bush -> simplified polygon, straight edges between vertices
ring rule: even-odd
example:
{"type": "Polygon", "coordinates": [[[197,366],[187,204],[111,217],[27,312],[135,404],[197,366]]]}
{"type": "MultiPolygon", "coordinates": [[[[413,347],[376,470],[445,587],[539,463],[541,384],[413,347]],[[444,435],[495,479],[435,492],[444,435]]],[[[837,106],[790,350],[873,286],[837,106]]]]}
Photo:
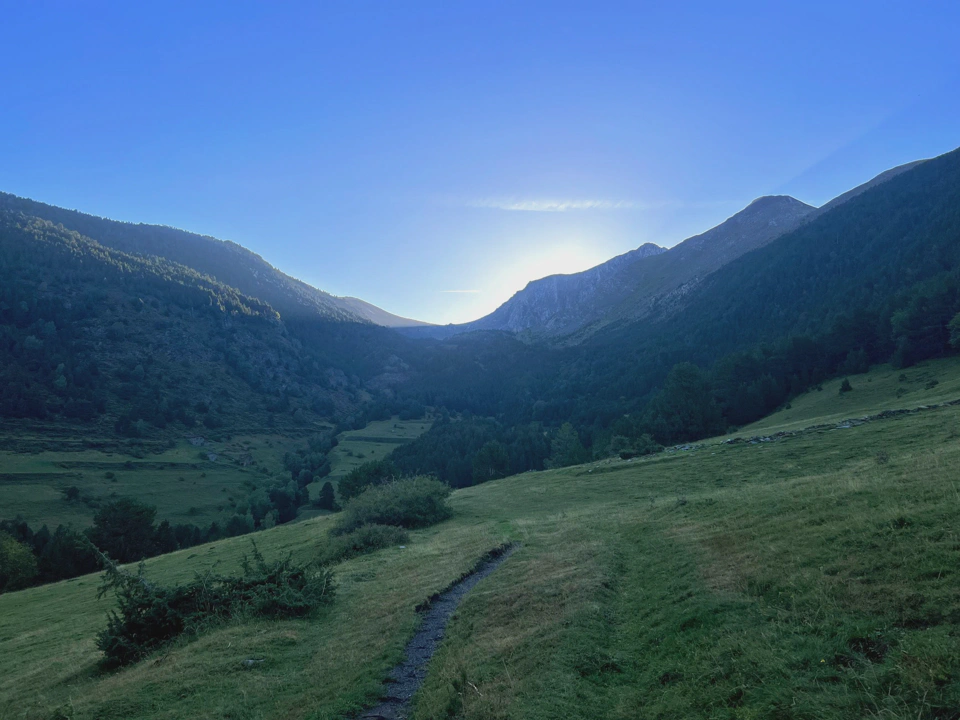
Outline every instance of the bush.
{"type": "Polygon", "coordinates": [[[853,389],[848,379],[845,377],[840,386],[839,390],[839,394],[844,394],[852,391],[853,389]]]}
{"type": "Polygon", "coordinates": [[[339,536],[331,537],[328,545],[321,554],[320,559],[321,564],[332,564],[381,549],[406,543],[408,539],[408,532],[401,527],[375,524],[366,524],[352,531],[339,536]]]}
{"type": "Polygon", "coordinates": [[[358,496],[369,487],[386,483],[399,476],[398,468],[389,460],[378,460],[365,463],[355,468],[338,482],[338,487],[341,498],[345,500],[358,496]]]}
{"type": "Polygon", "coordinates": [[[36,560],[31,550],[26,544],[19,542],[6,532],[0,532],[0,593],[20,589],[29,585],[38,572],[36,560]]]}
{"type": "Polygon", "coordinates": [[[102,663],[105,667],[117,667],[135,662],[186,632],[197,632],[216,622],[251,615],[279,618],[302,617],[332,600],[334,589],[330,570],[295,564],[288,558],[267,563],[254,544],[252,562],[245,556],[242,563],[243,574],[237,578],[210,574],[197,575],[190,584],[168,588],[147,582],[142,562],[136,576],[126,572],[104,557],[107,568],[98,598],[113,590],[119,602],[119,610],[110,613],[107,627],[97,635],[97,647],[105,654],[102,663]]]}
{"type": "Polygon", "coordinates": [[[645,433],[633,442],[630,447],[622,449],[619,453],[620,458],[624,460],[646,455],[658,453],[663,450],[663,446],[656,442],[650,435],[645,433]]]}
{"type": "Polygon", "coordinates": [[[449,487],[434,479],[423,476],[394,481],[368,489],[347,503],[338,524],[332,531],[335,536],[352,532],[367,524],[391,525],[411,529],[425,527],[442,521],[452,514],[446,500],[451,491],[449,487]]]}

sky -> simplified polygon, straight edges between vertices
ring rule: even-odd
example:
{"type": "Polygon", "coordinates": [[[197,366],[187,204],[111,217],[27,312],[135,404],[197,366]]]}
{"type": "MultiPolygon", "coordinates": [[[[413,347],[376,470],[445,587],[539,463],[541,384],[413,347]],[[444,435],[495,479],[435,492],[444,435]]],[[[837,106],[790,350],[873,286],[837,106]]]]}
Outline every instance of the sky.
{"type": "Polygon", "coordinates": [[[462,322],[486,315],[536,277],[585,269],[650,241],[667,247],[717,224],[763,194],[789,194],[816,206],[890,167],[960,147],[960,2],[845,2],[502,2],[365,2],[36,2],[0,5],[0,62],[5,70],[0,105],[0,190],[114,219],[169,225],[241,243],[287,273],[334,294],[359,297],[396,314],[437,323],[462,322]]]}

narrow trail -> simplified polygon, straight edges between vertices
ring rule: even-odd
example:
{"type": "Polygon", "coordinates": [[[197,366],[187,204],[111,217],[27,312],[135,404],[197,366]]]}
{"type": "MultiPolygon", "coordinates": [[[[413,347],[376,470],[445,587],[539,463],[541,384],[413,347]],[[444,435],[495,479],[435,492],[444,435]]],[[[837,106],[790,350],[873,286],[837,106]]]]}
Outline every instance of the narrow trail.
{"type": "Polygon", "coordinates": [[[514,544],[495,549],[486,555],[473,570],[444,591],[436,595],[418,608],[421,618],[421,623],[416,633],[406,646],[404,660],[392,669],[384,683],[382,699],[378,705],[359,714],[358,718],[369,720],[401,720],[406,719],[412,697],[425,681],[429,662],[439,646],[450,618],[466,594],[481,580],[498,568],[517,549],[514,544]]]}

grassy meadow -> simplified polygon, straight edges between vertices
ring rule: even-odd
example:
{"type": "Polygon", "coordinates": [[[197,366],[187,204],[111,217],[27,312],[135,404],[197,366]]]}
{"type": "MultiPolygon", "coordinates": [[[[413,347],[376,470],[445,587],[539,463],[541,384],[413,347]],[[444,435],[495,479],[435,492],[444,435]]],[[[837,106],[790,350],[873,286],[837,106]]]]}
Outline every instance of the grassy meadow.
{"type": "MultiPolygon", "coordinates": [[[[275,435],[250,435],[217,442],[206,439],[202,446],[196,446],[186,439],[178,440],[173,447],[159,446],[144,454],[137,448],[85,449],[77,448],[69,450],[39,449],[32,453],[0,451],[0,506],[3,517],[11,519],[20,514],[34,529],[46,523],[51,529],[62,523],[81,528],[90,525],[98,504],[117,496],[128,496],[158,507],[158,519],[205,526],[232,514],[233,505],[248,494],[250,485],[262,483],[264,478],[284,473],[282,459],[284,453],[298,447],[304,441],[275,435]],[[75,485],[81,492],[81,500],[67,501],[61,491],[75,485]]],[[[48,447],[57,447],[58,443],[49,441],[48,447]]]]}
{"type": "Polygon", "coordinates": [[[429,429],[432,423],[429,419],[403,421],[394,419],[370,422],[364,429],[343,432],[338,437],[339,444],[329,454],[332,471],[328,479],[334,482],[365,462],[381,460],[399,445],[411,442],[429,429]]]}
{"type": "MultiPolygon", "coordinates": [[[[185,437],[172,444],[154,443],[145,449],[141,444],[99,443],[88,438],[86,445],[64,437],[37,438],[24,449],[0,450],[0,517],[10,519],[20,515],[36,530],[45,524],[52,529],[61,523],[81,529],[90,525],[100,503],[122,495],[156,506],[158,520],[207,526],[214,521],[222,522],[232,514],[234,506],[249,494],[252,485],[263,485],[268,478],[287,475],[282,456],[306,445],[307,429],[299,437],[262,433],[243,434],[215,440],[205,436],[202,445],[194,445],[185,437]],[[63,490],[73,485],[80,490],[81,500],[65,500],[63,490]]],[[[402,421],[395,419],[373,422],[363,429],[339,434],[340,444],[330,454],[333,482],[361,463],[385,457],[396,445],[413,440],[431,426],[429,421],[402,421]]],[[[314,496],[327,477],[310,487],[314,496]]],[[[306,517],[317,513],[309,506],[303,510],[306,517]]],[[[6,441],[3,446],[17,445],[6,441]]]]}
{"type": "MultiPolygon", "coordinates": [[[[960,406],[949,406],[839,429],[830,427],[761,444],[707,442],[696,450],[519,475],[453,493],[453,519],[412,535],[406,548],[392,548],[337,566],[338,593],[333,605],[309,620],[237,622],[189,639],[124,671],[100,673],[93,639],[112,602],[94,599],[98,578],[92,576],[0,596],[0,718],[338,718],[376,699],[382,681],[416,624],[415,606],[456,579],[489,549],[506,541],[521,543],[515,554],[468,595],[452,620],[413,709],[415,718],[957,718],[960,698],[960,406]]],[[[960,379],[957,363],[930,363],[889,377],[887,367],[850,379],[855,390],[841,397],[829,384],[793,402],[768,428],[815,425],[892,408],[928,404],[960,379]],[[930,389],[928,379],[909,380],[929,371],[940,380],[930,389]],[[896,393],[905,382],[914,394],[896,393]]],[[[234,568],[250,541],[242,536],[147,561],[149,576],[165,583],[185,579],[203,568],[234,568]]],[[[319,517],[261,532],[254,537],[268,558],[287,551],[304,560],[320,552],[331,517],[319,517]]],[[[768,432],[761,423],[739,434],[768,432]]]]}

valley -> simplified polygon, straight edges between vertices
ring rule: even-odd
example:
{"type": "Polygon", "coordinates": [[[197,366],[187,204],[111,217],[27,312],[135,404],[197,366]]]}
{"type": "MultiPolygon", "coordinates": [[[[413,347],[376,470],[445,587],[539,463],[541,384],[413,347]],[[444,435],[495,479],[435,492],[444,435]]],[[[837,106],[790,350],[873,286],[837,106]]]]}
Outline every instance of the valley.
{"type": "Polygon", "coordinates": [[[957,598],[956,475],[960,460],[960,151],[891,170],[817,209],[786,196],[763,197],[722,224],[667,249],[648,244],[584,273],[538,280],[474,328],[426,325],[304,285],[240,246],[170,228],[115,222],[6,195],[0,201],[0,529],[0,716],[37,720],[101,718],[343,718],[393,703],[383,685],[421,621],[423,605],[499,547],[515,551],[464,596],[408,709],[412,718],[950,717],[960,702],[957,598]],[[98,600],[99,566],[170,603],[210,587],[237,589],[239,600],[207,621],[174,614],[171,633],[126,653],[122,669],[105,666],[104,625],[116,602],[111,590],[98,600]],[[263,581],[244,579],[257,555],[293,568],[284,578],[335,580],[321,603],[266,599],[263,581]],[[132,569],[144,558],[145,579],[122,575],[109,557],[132,569]]]}
{"type": "Polygon", "coordinates": [[[956,37],[960,3],[814,3],[460,2],[106,3],[8,3],[2,8],[4,97],[0,125],[0,720],[960,720],[960,81],[956,37]]]}
{"type": "MultiPolygon", "coordinates": [[[[755,445],[706,441],[699,449],[625,461],[613,460],[504,478],[453,493],[453,519],[413,534],[406,548],[391,548],[337,565],[337,601],[312,620],[239,622],[185,640],[163,654],[117,673],[100,674],[93,639],[111,603],[95,599],[96,575],[0,596],[0,715],[20,718],[233,717],[336,718],[376,702],[382,681],[415,628],[415,606],[456,579],[489,550],[508,541],[521,544],[515,554],[465,598],[414,702],[415,717],[636,717],[638,713],[675,717],[712,717],[723,707],[731,716],[888,717],[942,716],[960,703],[954,678],[960,665],[952,638],[957,629],[957,540],[952,519],[960,509],[955,483],[960,460],[960,405],[755,445]],[[264,659],[252,668],[242,662],[251,657],[264,659]]],[[[188,578],[202,568],[235,566],[250,540],[239,536],[148,560],[148,575],[166,581],[188,578]]],[[[263,553],[309,559],[323,547],[329,515],[265,530],[255,536],[263,553]]],[[[856,414],[873,414],[939,398],[920,388],[909,405],[898,404],[898,382],[882,367],[853,379],[856,414]]],[[[795,400],[804,424],[819,425],[850,414],[847,398],[823,387],[795,400]]],[[[960,364],[948,360],[916,369],[948,388],[960,380],[960,364]]],[[[798,418],[772,418],[764,432],[792,425],[798,418]]]]}

